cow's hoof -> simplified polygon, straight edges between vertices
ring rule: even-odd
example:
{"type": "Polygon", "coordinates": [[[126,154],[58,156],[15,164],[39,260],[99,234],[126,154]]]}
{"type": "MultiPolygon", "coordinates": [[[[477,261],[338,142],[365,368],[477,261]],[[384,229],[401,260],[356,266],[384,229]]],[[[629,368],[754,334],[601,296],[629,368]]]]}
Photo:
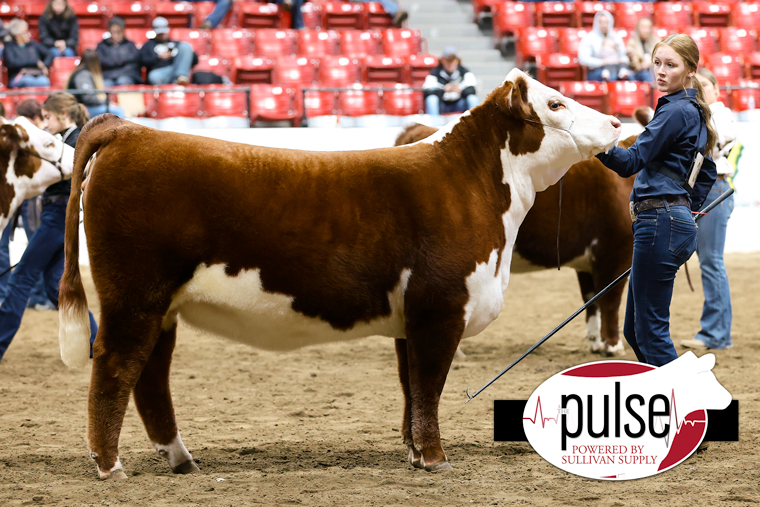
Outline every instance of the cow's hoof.
{"type": "Polygon", "coordinates": [[[178,474],[189,474],[193,473],[200,472],[199,468],[193,460],[188,460],[173,468],[172,469],[173,473],[178,474]]]}
{"type": "Polygon", "coordinates": [[[433,465],[429,465],[425,466],[425,470],[429,472],[435,472],[450,471],[454,469],[447,461],[443,461],[433,465]]]}
{"type": "Polygon", "coordinates": [[[414,468],[418,468],[421,469],[425,467],[422,464],[421,457],[422,457],[421,453],[417,452],[412,448],[410,448],[408,458],[409,462],[413,465],[414,468]]]}
{"type": "Polygon", "coordinates": [[[609,357],[620,356],[625,355],[626,352],[622,340],[619,340],[617,344],[613,346],[606,344],[602,353],[604,356],[609,357]]]}
{"type": "Polygon", "coordinates": [[[118,469],[106,475],[101,475],[100,480],[125,480],[128,478],[123,469],[118,469]]]}

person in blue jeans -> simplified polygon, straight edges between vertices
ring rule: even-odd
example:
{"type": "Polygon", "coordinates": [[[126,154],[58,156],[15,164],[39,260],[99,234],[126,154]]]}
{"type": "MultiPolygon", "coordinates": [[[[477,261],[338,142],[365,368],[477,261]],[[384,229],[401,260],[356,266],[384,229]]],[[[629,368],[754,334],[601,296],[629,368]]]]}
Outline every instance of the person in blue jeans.
{"type": "Polygon", "coordinates": [[[472,108],[479,104],[479,100],[475,92],[476,81],[473,73],[461,65],[461,61],[454,47],[447,47],[439,60],[439,65],[432,69],[423,84],[423,89],[426,107],[426,113],[433,116],[437,116],[443,113],[463,112],[472,108]]]}
{"type": "Polygon", "coordinates": [[[670,35],[654,47],[652,67],[658,90],[667,94],[659,99],[653,119],[630,148],[613,147],[607,154],[598,154],[597,158],[606,166],[623,177],[636,176],[631,196],[634,246],[623,334],[640,361],[657,366],[665,365],[678,357],[669,332],[670,305],[676,273],[697,248],[697,228],[691,212],[701,207],[716,179],[715,163],[709,158],[699,159],[713,151],[717,138],[701,85],[696,78],[699,51],[692,38],[684,34],[670,35]]]}
{"type": "MultiPolygon", "coordinates": [[[[12,275],[8,287],[8,293],[0,309],[0,358],[1,360],[19,328],[23,314],[33,285],[41,272],[45,278],[45,288],[49,299],[57,306],[60,280],[64,266],[64,242],[66,209],[70,192],[71,180],[65,180],[49,186],[42,197],[41,224],[31,239],[27,248],[12,275]]],[[[43,116],[51,133],[61,134],[64,143],[74,147],[82,127],[89,117],[85,106],[78,103],[73,95],[63,92],[51,94],[43,105],[43,116]]],[[[98,328],[91,311],[89,313],[91,335],[90,344],[94,341],[98,328]]]]}
{"type": "Polygon", "coordinates": [[[190,44],[186,42],[174,41],[169,38],[169,23],[164,17],[156,17],[153,21],[152,27],[156,35],[153,39],[147,41],[141,48],[139,52],[139,60],[142,66],[146,67],[149,84],[158,85],[176,83],[180,85],[185,85],[189,83],[190,69],[199,61],[190,44]]]}
{"type": "MultiPolygon", "coordinates": [[[[732,319],[732,309],[728,277],[726,271],[723,256],[728,221],[734,207],[734,197],[732,194],[700,220],[697,241],[697,250],[702,276],[702,282],[705,299],[701,319],[701,329],[692,340],[681,340],[681,346],[698,350],[713,349],[726,349],[732,347],[731,329],[732,319]]],[[[697,76],[705,92],[706,103],[710,106],[713,123],[718,135],[718,141],[712,154],[717,167],[717,178],[708,195],[708,201],[713,201],[730,188],[730,180],[735,170],[727,158],[735,144],[738,131],[732,113],[719,99],[719,89],[717,80],[713,73],[704,68],[699,70],[697,76]]]]}
{"type": "Polygon", "coordinates": [[[9,88],[46,87],[50,85],[49,74],[49,68],[55,56],[44,46],[38,42],[32,40],[27,22],[15,17],[7,26],[12,39],[5,43],[3,62],[8,71],[9,88]]]}
{"type": "MultiPolygon", "coordinates": [[[[216,4],[214,9],[208,17],[199,26],[200,29],[210,29],[217,28],[224,18],[229,10],[232,6],[233,2],[232,0],[213,0],[216,4]]],[[[207,0],[173,0],[176,1],[187,1],[194,2],[209,1],[207,0]]]]}
{"type": "Polygon", "coordinates": [[[397,2],[393,0],[361,0],[363,3],[376,2],[376,1],[380,3],[385,11],[393,18],[393,24],[397,27],[401,27],[403,23],[408,17],[408,12],[400,8],[397,2]]]}

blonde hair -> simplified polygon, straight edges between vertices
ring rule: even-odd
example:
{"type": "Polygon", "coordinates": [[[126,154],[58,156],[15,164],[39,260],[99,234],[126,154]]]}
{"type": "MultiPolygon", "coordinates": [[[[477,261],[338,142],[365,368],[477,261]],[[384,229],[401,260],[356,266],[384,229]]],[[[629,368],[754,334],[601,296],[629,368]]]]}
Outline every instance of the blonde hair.
{"type": "Polygon", "coordinates": [[[77,100],[72,94],[64,92],[57,92],[50,95],[45,101],[42,106],[43,109],[55,115],[60,122],[65,115],[79,127],[82,127],[90,118],[89,112],[85,106],[77,101],[77,100]]]}
{"type": "Polygon", "coordinates": [[[663,45],[671,47],[684,61],[687,71],[694,72],[694,76],[691,79],[691,86],[697,90],[696,99],[705,121],[707,130],[707,140],[705,153],[712,153],[717,141],[718,136],[711,122],[711,112],[705,101],[704,91],[699,81],[696,76],[699,59],[699,51],[697,46],[693,39],[688,35],[684,34],[675,34],[667,37],[656,44],[653,50],[652,55],[653,60],[658,48],[663,45]]]}

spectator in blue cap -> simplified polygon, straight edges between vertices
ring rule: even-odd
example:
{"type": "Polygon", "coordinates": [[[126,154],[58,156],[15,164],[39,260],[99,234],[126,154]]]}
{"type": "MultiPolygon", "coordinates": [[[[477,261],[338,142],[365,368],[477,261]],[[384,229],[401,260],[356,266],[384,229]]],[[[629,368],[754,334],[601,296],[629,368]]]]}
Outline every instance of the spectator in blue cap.
{"type": "Polygon", "coordinates": [[[476,81],[474,74],[461,65],[461,61],[457,54],[456,47],[447,47],[439,60],[439,65],[431,70],[423,84],[426,109],[427,114],[436,116],[442,114],[466,111],[478,105],[479,101],[475,88],[476,81]]]}

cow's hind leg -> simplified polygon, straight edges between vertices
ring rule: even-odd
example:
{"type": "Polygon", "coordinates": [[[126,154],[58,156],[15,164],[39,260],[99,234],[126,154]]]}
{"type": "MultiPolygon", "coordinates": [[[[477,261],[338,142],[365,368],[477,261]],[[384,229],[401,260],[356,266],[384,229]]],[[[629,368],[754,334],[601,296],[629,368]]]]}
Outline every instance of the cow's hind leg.
{"type": "Polygon", "coordinates": [[[200,471],[182,441],[176,423],[169,383],[170,366],[176,339],[176,321],[169,324],[169,329],[162,329],[158,339],[134,389],[135,404],[144,424],[149,437],[159,455],[167,459],[174,473],[191,473],[200,471]]]}
{"type": "Polygon", "coordinates": [[[101,322],[93,349],[94,355],[88,406],[88,437],[91,456],[96,462],[100,478],[127,478],[118,457],[118,442],[123,421],[130,395],[138,380],[152,352],[160,331],[161,317],[136,313],[126,309],[118,313],[109,312],[104,306],[101,317],[101,322]]]}
{"type": "Polygon", "coordinates": [[[404,395],[404,411],[402,423],[401,433],[404,444],[406,444],[409,450],[409,462],[416,468],[422,468],[421,459],[422,455],[414,446],[411,427],[412,425],[411,419],[412,407],[409,379],[409,372],[407,348],[407,341],[404,339],[396,339],[395,343],[397,355],[400,381],[404,395]]]}
{"type": "MultiPolygon", "coordinates": [[[[596,303],[589,306],[586,311],[586,336],[590,352],[598,353],[603,350],[605,345],[602,339],[601,328],[601,317],[598,305],[596,303]]],[[[577,276],[580,287],[583,300],[585,303],[595,296],[596,292],[594,283],[594,279],[591,273],[578,271],[577,276]]]]}
{"type": "MultiPolygon", "coordinates": [[[[613,288],[597,301],[600,310],[601,320],[601,338],[603,341],[603,347],[598,351],[603,355],[610,356],[621,355],[625,353],[624,342],[620,339],[619,330],[619,312],[622,296],[625,289],[625,284],[621,282],[613,288]]],[[[595,285],[600,291],[615,279],[623,272],[625,268],[620,268],[617,272],[599,273],[594,273],[595,285]]]]}

